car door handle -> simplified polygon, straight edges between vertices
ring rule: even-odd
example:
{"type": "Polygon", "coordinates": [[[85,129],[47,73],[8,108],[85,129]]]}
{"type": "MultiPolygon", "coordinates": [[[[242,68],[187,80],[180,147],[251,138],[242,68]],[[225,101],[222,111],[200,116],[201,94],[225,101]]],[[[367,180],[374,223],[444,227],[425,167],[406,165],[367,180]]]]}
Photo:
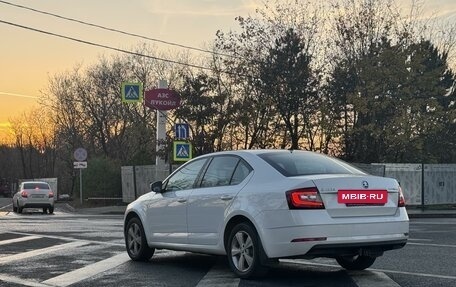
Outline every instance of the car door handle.
{"type": "Polygon", "coordinates": [[[223,195],[219,198],[222,200],[227,201],[225,200],[230,200],[234,197],[230,195],[223,195]]]}
{"type": "Polygon", "coordinates": [[[188,200],[185,198],[179,198],[176,200],[180,203],[184,203],[188,200]]]}

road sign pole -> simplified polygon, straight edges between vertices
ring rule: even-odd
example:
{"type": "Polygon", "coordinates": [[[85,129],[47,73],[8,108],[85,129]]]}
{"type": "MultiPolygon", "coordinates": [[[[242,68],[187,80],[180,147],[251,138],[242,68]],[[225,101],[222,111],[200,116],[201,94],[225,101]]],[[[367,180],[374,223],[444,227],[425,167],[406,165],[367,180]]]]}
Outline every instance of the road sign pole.
{"type": "MultiPolygon", "coordinates": [[[[156,138],[157,142],[156,143],[156,151],[159,151],[165,147],[166,134],[166,130],[167,110],[157,110],[157,117],[156,138]]],[[[157,154],[156,157],[156,180],[159,180],[158,175],[161,174],[157,172],[166,170],[166,163],[164,159],[157,154]]],[[[158,87],[164,89],[168,88],[168,84],[166,80],[159,80],[158,87]]]]}
{"type": "Polygon", "coordinates": [[[75,163],[74,161],[74,168],[78,168],[79,170],[79,179],[80,199],[80,204],[82,205],[83,202],[82,198],[82,168],[87,168],[87,162],[85,162],[83,161],[87,159],[87,151],[83,148],[77,148],[74,152],[74,157],[76,161],[75,163]]]}
{"type": "Polygon", "coordinates": [[[82,195],[82,170],[80,167],[79,172],[79,176],[80,184],[79,183],[80,187],[79,185],[80,191],[80,202],[81,206],[83,204],[82,195]]]}

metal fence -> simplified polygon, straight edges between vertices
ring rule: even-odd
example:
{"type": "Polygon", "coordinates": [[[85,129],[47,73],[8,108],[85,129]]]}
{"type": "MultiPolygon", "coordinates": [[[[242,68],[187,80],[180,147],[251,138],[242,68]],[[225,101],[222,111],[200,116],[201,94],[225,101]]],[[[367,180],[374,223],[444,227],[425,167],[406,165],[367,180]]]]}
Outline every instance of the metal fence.
{"type": "MultiPolygon", "coordinates": [[[[456,204],[456,164],[395,164],[354,164],[368,173],[373,175],[389,177],[395,178],[400,184],[403,190],[407,205],[419,205],[456,204]]],[[[121,168],[122,178],[122,186],[123,202],[128,203],[142,195],[150,191],[149,184],[155,181],[164,179],[169,174],[169,170],[161,170],[157,171],[153,165],[147,166],[126,166],[121,168]]]]}
{"type": "Polygon", "coordinates": [[[400,184],[402,188],[408,205],[423,205],[456,204],[456,164],[402,164],[396,163],[392,164],[389,163],[385,164],[376,164],[364,165],[354,164],[370,174],[395,178],[400,184]]]}
{"type": "MultiPolygon", "coordinates": [[[[140,196],[150,191],[150,183],[161,180],[163,180],[170,174],[170,170],[156,170],[156,167],[153,165],[148,165],[144,166],[125,166],[121,167],[122,187],[122,198],[123,202],[128,203],[133,201],[140,196]]],[[[172,167],[173,170],[175,167],[172,167]]]]}

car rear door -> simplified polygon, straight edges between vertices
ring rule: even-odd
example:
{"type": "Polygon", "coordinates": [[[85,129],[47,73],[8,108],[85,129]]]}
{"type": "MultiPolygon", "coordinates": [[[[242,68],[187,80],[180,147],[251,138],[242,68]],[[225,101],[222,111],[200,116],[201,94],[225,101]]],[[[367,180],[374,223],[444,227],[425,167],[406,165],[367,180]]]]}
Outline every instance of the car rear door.
{"type": "Polygon", "coordinates": [[[247,183],[252,169],[244,160],[237,156],[229,155],[213,157],[199,183],[199,188],[194,189],[190,196],[187,211],[189,239],[189,244],[204,245],[216,245],[220,237],[220,232],[223,226],[226,210],[231,204],[233,200],[238,193],[247,183]]]}

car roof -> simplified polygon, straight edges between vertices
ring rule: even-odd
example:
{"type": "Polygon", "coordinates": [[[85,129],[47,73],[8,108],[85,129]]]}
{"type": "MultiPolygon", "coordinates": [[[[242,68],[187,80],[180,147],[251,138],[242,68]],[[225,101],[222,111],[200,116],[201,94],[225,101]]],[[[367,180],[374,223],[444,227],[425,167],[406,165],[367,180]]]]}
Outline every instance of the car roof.
{"type": "Polygon", "coordinates": [[[279,149],[245,149],[243,150],[220,151],[203,155],[201,155],[201,157],[219,155],[232,154],[236,155],[247,154],[252,154],[257,155],[265,153],[282,153],[291,152],[289,153],[296,152],[304,152],[311,153],[313,152],[303,150],[299,150],[279,149]]]}

